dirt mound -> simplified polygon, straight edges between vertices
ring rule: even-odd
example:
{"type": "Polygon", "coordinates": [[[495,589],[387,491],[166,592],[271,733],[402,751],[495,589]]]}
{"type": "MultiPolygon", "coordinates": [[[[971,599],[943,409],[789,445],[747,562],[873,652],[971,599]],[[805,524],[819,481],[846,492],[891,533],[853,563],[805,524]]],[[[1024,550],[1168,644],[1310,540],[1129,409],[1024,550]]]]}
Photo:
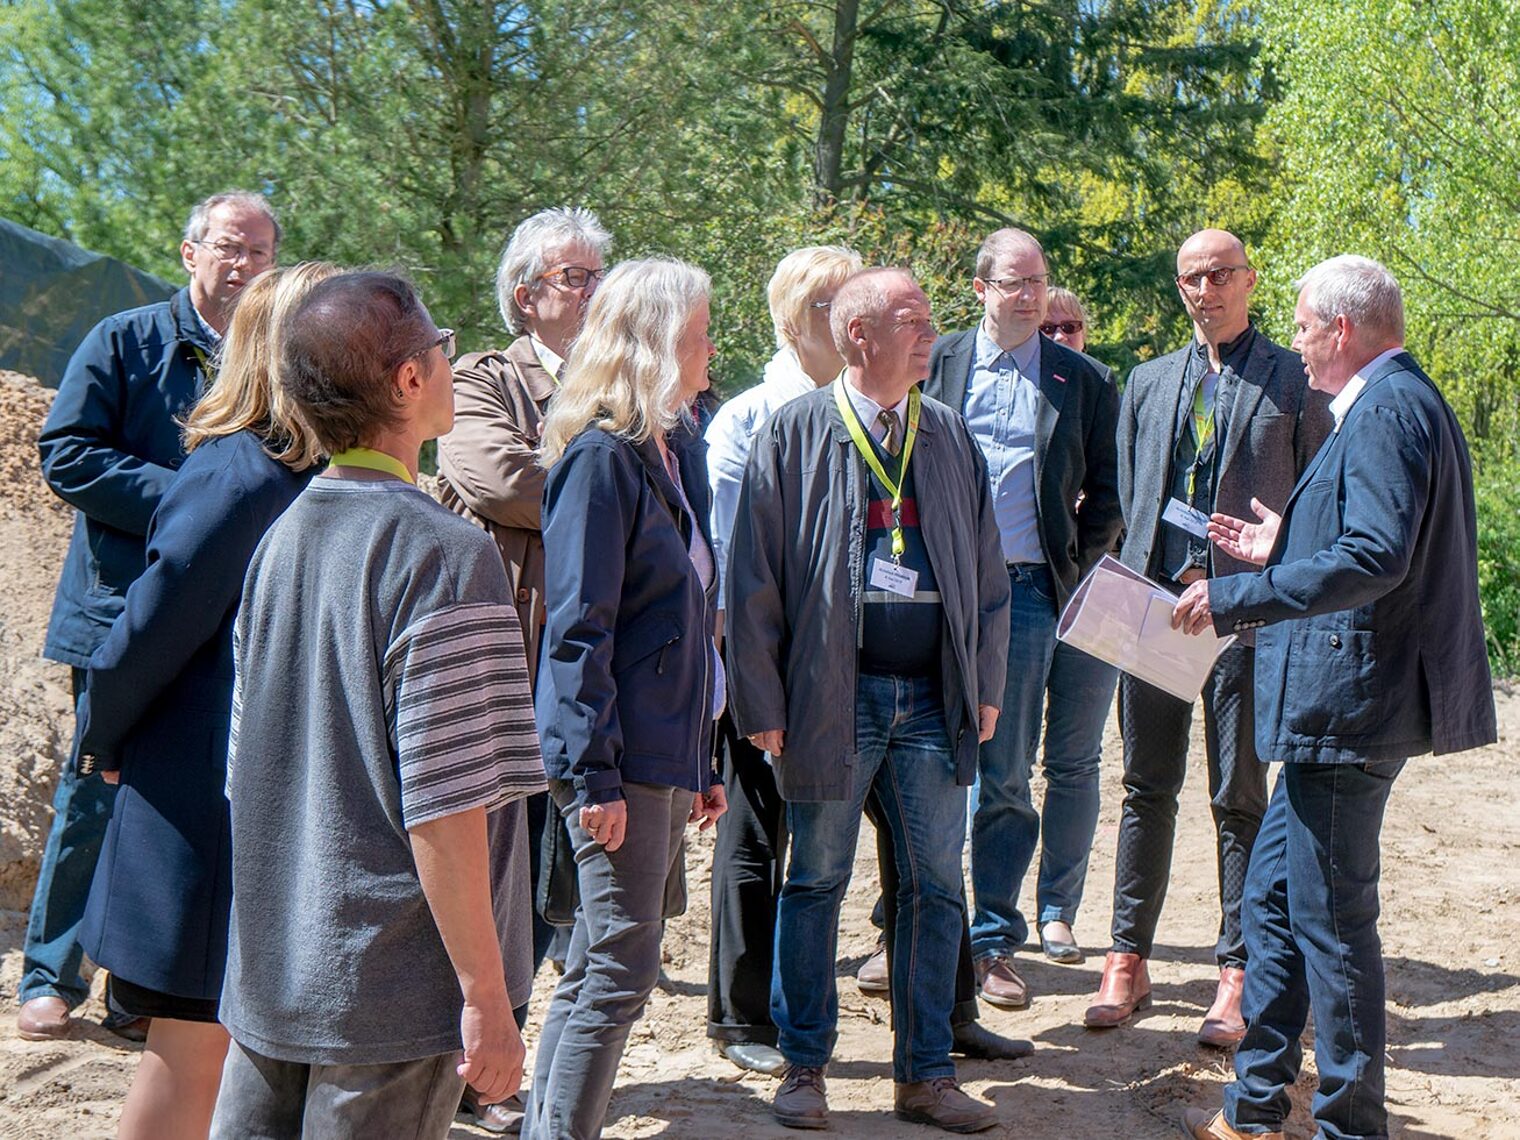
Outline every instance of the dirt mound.
{"type": "Polygon", "coordinates": [[[0,370],[0,805],[0,907],[19,908],[29,904],[51,816],[49,807],[59,768],[70,744],[72,726],[69,670],[41,659],[40,653],[57,578],[67,547],[73,512],[48,489],[41,475],[35,440],[52,401],[52,392],[31,378],[0,370]]]}

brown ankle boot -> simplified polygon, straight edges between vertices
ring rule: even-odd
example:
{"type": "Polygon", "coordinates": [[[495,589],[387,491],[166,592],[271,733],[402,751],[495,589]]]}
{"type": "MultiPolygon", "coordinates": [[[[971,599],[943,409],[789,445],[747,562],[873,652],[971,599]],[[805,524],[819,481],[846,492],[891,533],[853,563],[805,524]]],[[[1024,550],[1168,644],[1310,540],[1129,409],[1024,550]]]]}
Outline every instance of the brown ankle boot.
{"type": "Polygon", "coordinates": [[[1232,1048],[1243,1039],[1246,1027],[1240,1011],[1245,970],[1226,966],[1220,970],[1220,978],[1214,1002],[1206,1015],[1198,1034],[1198,1039],[1202,1044],[1222,1048],[1232,1048]]]}
{"type": "Polygon", "coordinates": [[[1106,957],[1099,991],[1085,1013],[1084,1024],[1091,1028],[1114,1028],[1126,1022],[1135,1012],[1149,1007],[1151,1003],[1151,987],[1145,960],[1136,954],[1110,951],[1106,957]]]}

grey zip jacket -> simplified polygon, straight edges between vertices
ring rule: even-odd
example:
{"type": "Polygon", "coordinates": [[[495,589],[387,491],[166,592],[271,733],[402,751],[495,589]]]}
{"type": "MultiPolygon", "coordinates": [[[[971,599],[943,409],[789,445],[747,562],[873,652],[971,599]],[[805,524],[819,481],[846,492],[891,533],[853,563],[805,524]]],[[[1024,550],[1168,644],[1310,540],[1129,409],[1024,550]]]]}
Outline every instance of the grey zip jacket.
{"type": "MultiPolygon", "coordinates": [[[[743,735],[783,728],[786,742],[774,765],[779,791],[788,801],[829,801],[849,798],[857,753],[855,715],[868,497],[867,469],[840,415],[830,385],[787,403],[762,426],[751,450],[729,549],[726,642],[732,712],[743,735]]],[[[945,623],[942,650],[943,699],[958,783],[969,786],[975,777],[978,743],[978,705],[1000,707],[1006,679],[1010,592],[983,459],[960,414],[925,397],[911,462],[921,530],[940,592],[945,623]]]]}

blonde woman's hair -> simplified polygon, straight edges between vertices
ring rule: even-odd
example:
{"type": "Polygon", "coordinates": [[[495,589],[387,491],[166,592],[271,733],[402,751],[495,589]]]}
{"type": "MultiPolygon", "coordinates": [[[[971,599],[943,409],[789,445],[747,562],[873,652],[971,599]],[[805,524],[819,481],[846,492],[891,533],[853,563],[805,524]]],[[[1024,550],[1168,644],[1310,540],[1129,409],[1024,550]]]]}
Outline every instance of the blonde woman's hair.
{"type": "Polygon", "coordinates": [[[273,269],[261,274],[238,294],[219,356],[219,366],[214,383],[183,422],[183,443],[187,454],[203,443],[247,429],[261,436],[266,454],[298,472],[321,462],[325,454],[316,436],[293,405],[276,376],[280,358],[279,330],[282,324],[314,285],[343,271],[338,266],[325,262],[304,262],[287,269],[273,269]]]}
{"type": "Polygon", "coordinates": [[[863,261],[857,252],[845,246],[806,246],[787,254],[778,264],[768,285],[768,301],[778,349],[796,348],[798,332],[807,316],[807,306],[818,293],[839,287],[848,277],[862,269],[863,261]]]}
{"type": "Polygon", "coordinates": [[[1065,288],[1052,285],[1048,290],[1048,311],[1061,310],[1075,313],[1085,327],[1090,328],[1092,321],[1087,308],[1076,294],[1065,288]]]}
{"type": "Polygon", "coordinates": [[[679,344],[695,310],[710,297],[709,275],[698,267],[668,257],[624,261],[609,273],[593,297],[566,364],[563,380],[543,422],[540,463],[547,468],[557,462],[572,439],[589,426],[617,434],[637,443],[648,439],[656,430],[669,431],[684,414],[677,401],[680,393],[679,344]]]}

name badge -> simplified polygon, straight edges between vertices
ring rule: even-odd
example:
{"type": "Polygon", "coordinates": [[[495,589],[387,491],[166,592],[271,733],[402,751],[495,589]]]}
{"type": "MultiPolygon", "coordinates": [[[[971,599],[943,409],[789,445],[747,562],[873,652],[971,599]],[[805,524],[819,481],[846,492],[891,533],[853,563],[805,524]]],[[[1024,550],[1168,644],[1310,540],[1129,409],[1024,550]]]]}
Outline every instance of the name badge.
{"type": "Polygon", "coordinates": [[[897,595],[911,598],[915,595],[918,572],[880,558],[872,558],[869,583],[872,587],[884,590],[897,595]]]}
{"type": "Polygon", "coordinates": [[[1201,540],[1207,540],[1207,527],[1209,516],[1202,511],[1190,506],[1175,497],[1168,502],[1162,516],[1162,521],[1182,530],[1188,534],[1201,540]]]}

